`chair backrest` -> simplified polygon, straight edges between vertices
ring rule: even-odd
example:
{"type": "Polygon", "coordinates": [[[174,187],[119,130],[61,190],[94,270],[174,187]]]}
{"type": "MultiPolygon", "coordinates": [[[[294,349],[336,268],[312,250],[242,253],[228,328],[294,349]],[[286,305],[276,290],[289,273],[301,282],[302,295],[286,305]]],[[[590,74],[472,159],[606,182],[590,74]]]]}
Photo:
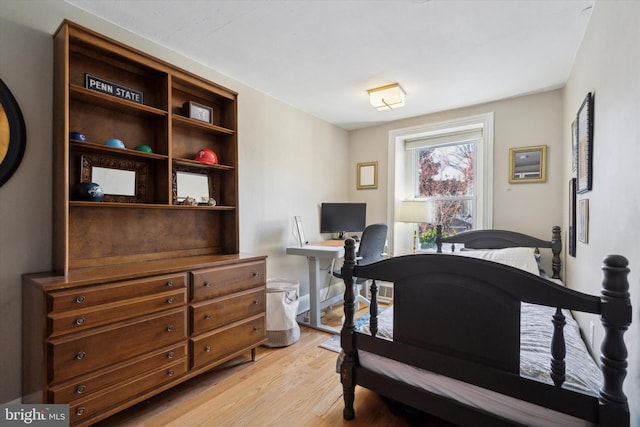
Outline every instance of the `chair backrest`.
{"type": "Polygon", "coordinates": [[[366,227],[362,234],[357,255],[358,259],[356,264],[360,265],[365,265],[382,260],[385,247],[388,228],[387,224],[380,223],[378,224],[372,224],[366,227]]]}

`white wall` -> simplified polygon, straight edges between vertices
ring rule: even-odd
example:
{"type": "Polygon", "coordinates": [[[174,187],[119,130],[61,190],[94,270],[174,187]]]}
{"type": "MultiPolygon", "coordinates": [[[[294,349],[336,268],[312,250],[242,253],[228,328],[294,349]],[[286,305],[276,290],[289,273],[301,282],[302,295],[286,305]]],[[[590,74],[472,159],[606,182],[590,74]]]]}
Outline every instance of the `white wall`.
{"type": "Polygon", "coordinates": [[[485,104],[397,121],[373,127],[352,131],[350,137],[351,151],[350,160],[353,171],[359,162],[379,160],[379,186],[377,190],[356,190],[355,181],[350,186],[350,199],[354,201],[366,201],[368,205],[368,217],[382,221],[392,223],[387,217],[388,192],[392,189],[388,181],[389,166],[387,156],[390,131],[494,112],[493,223],[494,228],[515,230],[543,238],[551,238],[552,226],[562,224],[564,177],[562,172],[564,140],[562,90],[558,89],[538,94],[518,97],[485,104]],[[508,179],[509,163],[509,148],[547,144],[547,181],[542,183],[509,184],[508,179]]]}
{"type": "MultiPolygon", "coordinates": [[[[640,199],[640,188],[638,184],[638,162],[640,156],[640,38],[640,1],[597,1],[589,25],[565,90],[564,123],[564,182],[568,182],[571,170],[570,137],[570,125],[588,91],[594,94],[594,113],[593,190],[577,197],[589,200],[589,235],[588,244],[577,242],[577,257],[566,260],[568,286],[592,294],[599,294],[602,275],[600,269],[602,258],[608,254],[622,254],[628,258],[631,270],[629,278],[633,315],[632,325],[625,335],[629,354],[629,367],[624,389],[630,403],[632,415],[631,426],[640,426],[640,315],[640,199]]],[[[585,316],[579,319],[585,331],[590,319],[585,316]]],[[[602,329],[598,326],[596,330],[596,343],[602,339],[602,329]]],[[[566,207],[563,218],[569,216],[566,207]]],[[[565,189],[565,201],[569,197],[565,189]]],[[[598,346],[593,351],[600,352],[598,346]]]]}
{"type": "Polygon", "coordinates": [[[51,222],[52,128],[53,34],[62,21],[66,18],[239,92],[239,134],[240,251],[267,255],[268,277],[282,277],[301,281],[301,293],[309,290],[306,258],[285,255],[285,247],[295,242],[291,226],[291,216],[301,215],[309,241],[320,239],[318,213],[319,203],[329,200],[347,200],[348,192],[341,183],[347,178],[348,154],[348,133],[280,102],[201,65],[72,7],[61,0],[0,0],[0,76],[15,96],[23,112],[27,129],[27,148],[21,165],[12,178],[0,188],[0,362],[0,402],[15,401],[20,398],[21,344],[21,274],[49,270],[51,266],[51,222]]]}

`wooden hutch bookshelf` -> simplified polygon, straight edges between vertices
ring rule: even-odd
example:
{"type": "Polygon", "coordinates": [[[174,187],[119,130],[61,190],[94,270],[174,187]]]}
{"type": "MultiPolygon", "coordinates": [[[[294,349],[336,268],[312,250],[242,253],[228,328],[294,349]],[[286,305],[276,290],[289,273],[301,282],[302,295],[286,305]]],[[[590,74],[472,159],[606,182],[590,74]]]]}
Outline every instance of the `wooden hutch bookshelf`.
{"type": "Polygon", "coordinates": [[[54,36],[53,223],[53,271],[23,276],[23,400],[28,403],[69,403],[71,425],[89,425],[248,351],[254,359],[256,347],[265,341],[266,256],[239,254],[237,93],[69,21],[64,21],[54,36]],[[179,181],[188,175],[203,179],[215,204],[202,199],[198,205],[184,204],[179,181]],[[78,200],[76,188],[98,176],[110,182],[103,201],[78,200]],[[194,158],[203,147],[215,151],[219,163],[205,165],[194,158]],[[111,137],[123,141],[125,149],[104,144],[111,137]],[[205,115],[193,117],[188,104],[199,106],[205,115]],[[70,140],[70,132],[83,133],[87,139],[70,140]],[[145,152],[135,148],[141,145],[150,147],[145,152]]]}

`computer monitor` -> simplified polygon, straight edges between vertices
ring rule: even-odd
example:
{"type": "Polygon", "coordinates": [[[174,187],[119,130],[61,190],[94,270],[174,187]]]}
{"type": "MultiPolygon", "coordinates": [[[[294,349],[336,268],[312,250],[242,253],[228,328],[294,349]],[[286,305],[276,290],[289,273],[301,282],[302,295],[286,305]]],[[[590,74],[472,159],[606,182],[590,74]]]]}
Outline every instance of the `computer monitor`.
{"type": "Polygon", "coordinates": [[[320,224],[320,233],[339,233],[339,238],[342,239],[345,232],[358,232],[363,231],[366,225],[366,203],[322,203],[321,207],[320,224]]]}

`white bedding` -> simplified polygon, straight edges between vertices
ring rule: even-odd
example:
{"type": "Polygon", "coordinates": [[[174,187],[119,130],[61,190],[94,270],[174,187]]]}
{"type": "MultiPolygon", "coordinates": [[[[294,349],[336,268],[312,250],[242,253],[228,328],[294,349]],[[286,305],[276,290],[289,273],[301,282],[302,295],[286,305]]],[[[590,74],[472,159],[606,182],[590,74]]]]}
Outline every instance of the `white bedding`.
{"type": "MultiPolygon", "coordinates": [[[[593,424],[564,414],[434,373],[373,354],[358,349],[358,356],[360,365],[394,379],[452,398],[470,405],[485,409],[500,416],[531,426],[584,426],[593,424]]],[[[550,373],[550,343],[553,331],[551,319],[556,309],[531,304],[523,303],[521,307],[521,361],[520,372],[521,376],[535,379],[551,384],[550,373]]],[[[588,353],[580,335],[579,327],[569,312],[565,310],[566,324],[564,330],[566,349],[566,379],[564,387],[597,396],[602,380],[601,371],[588,353]]],[[[538,266],[532,248],[509,248],[497,250],[476,250],[455,252],[456,254],[486,259],[514,266],[538,275],[538,266]]],[[[378,337],[393,340],[393,306],[378,315],[378,337]]],[[[369,326],[365,325],[359,331],[369,334],[369,326]]]]}
{"type": "MultiPolygon", "coordinates": [[[[358,356],[360,365],[394,379],[446,396],[526,425],[535,426],[588,426],[593,424],[564,414],[431,372],[360,350],[358,356]]],[[[523,303],[523,313],[521,323],[524,328],[521,340],[521,375],[536,378],[551,384],[549,374],[550,359],[549,344],[552,331],[551,319],[553,309],[523,303]],[[532,345],[540,342],[543,345],[532,345]]],[[[562,387],[581,390],[596,395],[602,380],[600,371],[593,360],[586,351],[574,320],[568,316],[565,328],[565,337],[567,348],[567,381],[562,387]]],[[[379,315],[379,337],[392,340],[393,306],[379,315]]],[[[362,332],[369,333],[368,324],[361,328],[362,332]]]]}

